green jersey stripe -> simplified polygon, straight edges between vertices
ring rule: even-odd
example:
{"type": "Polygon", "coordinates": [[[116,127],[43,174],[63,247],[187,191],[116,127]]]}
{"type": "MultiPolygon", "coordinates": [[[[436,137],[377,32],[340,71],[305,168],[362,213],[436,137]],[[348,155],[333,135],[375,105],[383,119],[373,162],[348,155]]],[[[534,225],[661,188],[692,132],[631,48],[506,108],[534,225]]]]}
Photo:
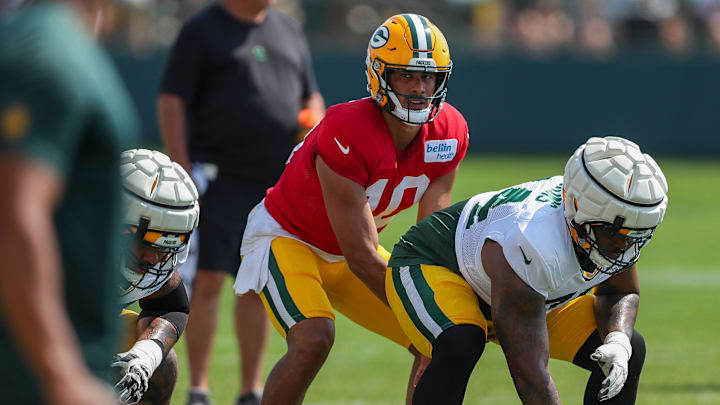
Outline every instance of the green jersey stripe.
{"type": "Polygon", "coordinates": [[[452,321],[444,314],[437,304],[434,298],[434,292],[426,281],[419,265],[413,267],[410,272],[410,275],[415,286],[423,302],[424,307],[435,323],[439,325],[442,330],[444,330],[454,325],[452,321]]]}
{"type": "Polygon", "coordinates": [[[271,248],[270,253],[268,268],[269,267],[272,280],[277,288],[277,292],[284,308],[293,320],[297,322],[307,319],[300,311],[294,302],[288,290],[283,276],[279,268],[272,249],[271,248]]]}
{"type": "Polygon", "coordinates": [[[401,268],[393,268],[391,269],[394,287],[401,301],[406,312],[415,326],[428,341],[433,345],[436,337],[425,326],[421,321],[405,288],[400,275],[401,268]]]}
{"type": "Polygon", "coordinates": [[[283,319],[280,315],[272,298],[270,291],[267,286],[262,290],[265,296],[269,306],[275,318],[278,322],[285,332],[287,334],[289,330],[289,326],[285,323],[283,319]]]}

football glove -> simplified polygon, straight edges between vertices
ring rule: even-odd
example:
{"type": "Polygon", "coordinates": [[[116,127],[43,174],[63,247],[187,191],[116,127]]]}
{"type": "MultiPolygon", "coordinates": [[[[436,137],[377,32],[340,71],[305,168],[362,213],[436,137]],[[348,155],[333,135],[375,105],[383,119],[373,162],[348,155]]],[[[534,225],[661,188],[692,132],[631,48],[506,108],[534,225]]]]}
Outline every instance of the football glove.
{"type": "Polygon", "coordinates": [[[624,386],[628,373],[628,363],[632,353],[632,348],[629,337],[624,333],[615,331],[608,334],[604,340],[604,344],[598,347],[590,356],[592,360],[598,362],[606,378],[602,383],[600,390],[597,397],[599,401],[605,401],[612,398],[618,394],[624,386]]]}
{"type": "Polygon", "coordinates": [[[112,367],[121,367],[125,369],[123,376],[120,380],[114,387],[116,393],[121,404],[126,405],[134,404],[140,401],[143,395],[147,390],[149,386],[150,373],[146,366],[139,364],[130,364],[138,358],[132,354],[122,353],[115,356],[113,359],[112,367]]]}
{"type": "Polygon", "coordinates": [[[116,354],[113,358],[112,367],[120,368],[120,373],[121,377],[118,383],[114,387],[119,399],[120,403],[127,405],[139,402],[144,394],[149,389],[149,380],[155,370],[162,360],[163,356],[162,351],[159,344],[151,340],[145,339],[137,342],[130,351],[116,354]]]}

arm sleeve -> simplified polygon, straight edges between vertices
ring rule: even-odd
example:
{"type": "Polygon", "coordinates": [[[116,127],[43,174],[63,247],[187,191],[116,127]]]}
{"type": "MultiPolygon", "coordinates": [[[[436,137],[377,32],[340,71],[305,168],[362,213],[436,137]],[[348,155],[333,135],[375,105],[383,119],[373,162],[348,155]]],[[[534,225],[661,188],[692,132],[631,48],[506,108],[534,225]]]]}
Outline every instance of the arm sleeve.
{"type": "Polygon", "coordinates": [[[194,24],[185,24],[181,30],[169,53],[167,62],[161,83],[160,92],[174,94],[179,96],[188,101],[192,100],[195,96],[202,67],[202,62],[206,57],[203,46],[200,31],[194,24]]]}
{"type": "Polygon", "coordinates": [[[142,308],[138,318],[151,317],[159,317],[168,320],[176,329],[178,338],[180,337],[186,325],[189,314],[189,302],[184,285],[181,281],[176,288],[164,296],[152,299],[143,299],[139,300],[139,306],[142,308]]]}
{"type": "Polygon", "coordinates": [[[352,130],[348,124],[341,126],[336,115],[329,113],[313,131],[317,137],[317,145],[316,152],[333,171],[358,183],[365,186],[370,179],[370,175],[367,162],[364,158],[363,152],[369,147],[369,142],[365,144],[353,143],[358,137],[353,135],[352,130]]]}

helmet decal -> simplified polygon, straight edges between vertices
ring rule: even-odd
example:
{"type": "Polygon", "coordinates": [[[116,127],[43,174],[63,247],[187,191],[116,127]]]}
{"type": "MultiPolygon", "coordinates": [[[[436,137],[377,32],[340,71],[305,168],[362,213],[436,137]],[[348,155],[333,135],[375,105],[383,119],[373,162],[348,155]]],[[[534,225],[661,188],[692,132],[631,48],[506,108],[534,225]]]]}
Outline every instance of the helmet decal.
{"type": "Polygon", "coordinates": [[[371,37],[370,46],[373,48],[379,48],[385,45],[389,38],[389,29],[385,26],[380,26],[371,37]]]}

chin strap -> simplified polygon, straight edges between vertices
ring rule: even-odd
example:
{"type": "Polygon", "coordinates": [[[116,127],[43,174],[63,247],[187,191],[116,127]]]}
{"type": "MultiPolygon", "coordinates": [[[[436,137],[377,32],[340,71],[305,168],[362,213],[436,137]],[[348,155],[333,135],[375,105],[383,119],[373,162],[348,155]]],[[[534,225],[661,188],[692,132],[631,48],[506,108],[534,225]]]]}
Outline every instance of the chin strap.
{"type": "Polygon", "coordinates": [[[590,258],[590,249],[586,250],[580,244],[588,244],[590,247],[590,243],[588,240],[589,236],[585,229],[582,225],[577,224],[573,219],[569,221],[565,221],[572,235],[574,233],[578,240],[571,238],[574,251],[582,270],[586,272],[591,273],[595,271],[597,267],[590,258]]]}
{"type": "Polygon", "coordinates": [[[137,231],[135,234],[139,241],[145,240],[144,239],[146,233],[147,233],[149,225],[149,219],[144,217],[141,217],[139,221],[137,231]]]}

